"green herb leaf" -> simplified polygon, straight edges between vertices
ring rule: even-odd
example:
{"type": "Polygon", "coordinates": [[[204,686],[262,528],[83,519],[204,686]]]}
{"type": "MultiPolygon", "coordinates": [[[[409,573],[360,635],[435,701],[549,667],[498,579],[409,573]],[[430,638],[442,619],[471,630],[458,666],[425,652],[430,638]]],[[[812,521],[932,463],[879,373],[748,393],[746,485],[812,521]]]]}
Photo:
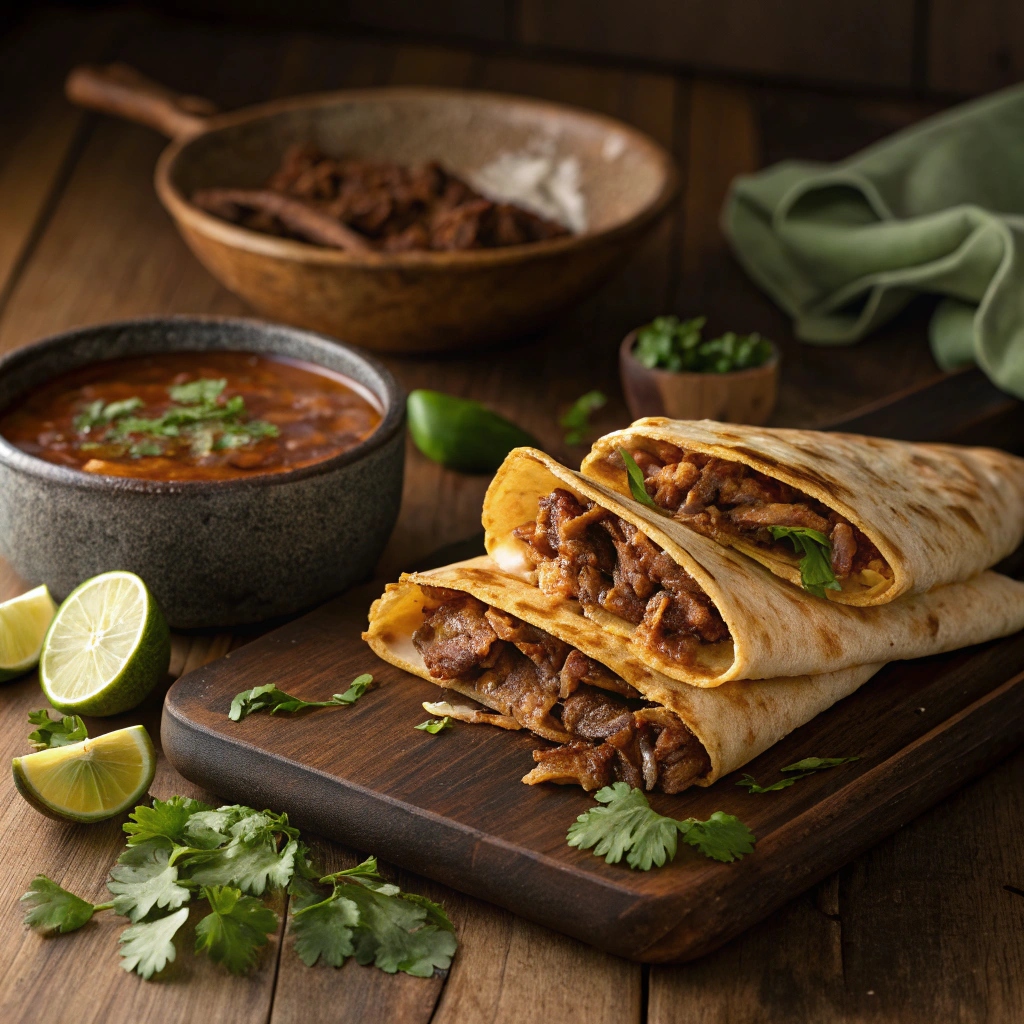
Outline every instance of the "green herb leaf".
{"type": "Polygon", "coordinates": [[[19,899],[29,908],[23,920],[25,925],[44,933],[66,933],[77,930],[87,923],[97,911],[111,908],[111,904],[93,904],[64,889],[44,875],[37,875],[30,884],[29,890],[19,899]]]}
{"type": "Polygon", "coordinates": [[[82,741],[88,738],[86,727],[79,716],[63,716],[55,720],[51,719],[46,708],[28,713],[29,723],[38,727],[28,735],[28,739],[35,750],[39,750],[63,746],[82,741]]]}
{"type": "Polygon", "coordinates": [[[735,817],[716,811],[706,822],[691,818],[680,821],[659,814],[651,808],[644,793],[623,782],[618,782],[595,793],[595,799],[604,806],[593,808],[577,818],[567,834],[568,845],[583,849],[593,848],[595,856],[604,856],[607,863],[618,863],[624,855],[631,868],[644,870],[663,865],[675,857],[678,837],[681,832],[685,841],[713,859],[729,862],[752,851],[754,840],[753,833],[735,817]]]}
{"type": "Polygon", "coordinates": [[[651,808],[642,789],[631,789],[626,782],[617,782],[596,792],[595,799],[604,806],[593,808],[579,816],[567,833],[568,845],[582,849],[594,849],[595,856],[604,856],[607,863],[618,863],[625,854],[630,868],[648,870],[654,865],[661,866],[675,857],[678,829],[676,820],[659,814],[651,808]]]}
{"type": "Polygon", "coordinates": [[[153,800],[152,806],[139,805],[129,815],[129,820],[122,827],[129,837],[127,842],[130,847],[154,839],[161,839],[172,844],[188,846],[187,827],[191,816],[197,812],[214,810],[210,806],[192,798],[173,796],[166,801],[153,800]]]}
{"type": "Polygon", "coordinates": [[[277,930],[278,924],[277,914],[252,896],[243,896],[238,889],[225,886],[210,886],[202,890],[211,907],[211,912],[199,921],[196,927],[195,953],[206,952],[214,962],[222,963],[231,973],[246,974],[255,965],[258,949],[267,944],[267,935],[277,930]]]}
{"type": "Polygon", "coordinates": [[[781,790],[793,785],[797,780],[795,777],[785,778],[766,786],[761,786],[750,774],[744,774],[741,779],[736,782],[736,785],[745,788],[752,794],[759,794],[781,790]]]}
{"type": "Polygon", "coordinates": [[[174,910],[189,901],[191,895],[188,889],[178,884],[178,867],[169,864],[170,851],[160,840],[152,840],[146,843],[130,847],[118,857],[118,862],[112,867],[107,887],[115,896],[113,907],[115,913],[126,916],[133,922],[138,922],[155,907],[174,910]]]}
{"type": "Polygon", "coordinates": [[[122,967],[127,971],[136,971],[143,979],[148,979],[163,969],[167,963],[174,961],[177,952],[172,939],[188,918],[188,908],[184,907],[170,915],[150,922],[138,923],[126,929],[119,938],[121,946],[122,967]]]}
{"type": "Polygon", "coordinates": [[[619,450],[625,464],[631,494],[636,501],[660,512],[663,511],[646,491],[644,474],[630,453],[623,448],[619,450]]]}
{"type": "Polygon", "coordinates": [[[346,959],[354,953],[353,936],[353,927],[359,923],[360,916],[357,905],[345,897],[333,896],[299,908],[292,917],[292,930],[295,936],[295,950],[307,966],[312,966],[321,958],[330,966],[341,967],[346,959]]]}
{"type": "Polygon", "coordinates": [[[589,423],[590,415],[604,407],[607,403],[607,397],[599,390],[592,390],[579,397],[559,420],[559,424],[567,430],[564,439],[566,444],[573,445],[580,445],[584,440],[589,423]]]}
{"type": "Polygon", "coordinates": [[[781,790],[790,786],[800,779],[816,772],[861,759],[857,756],[830,758],[809,757],[781,769],[782,772],[791,773],[788,777],[766,786],[759,785],[749,774],[745,774],[735,785],[747,788],[750,793],[757,794],[781,790]]]}
{"type": "Polygon", "coordinates": [[[184,405],[207,404],[213,404],[228,385],[226,379],[200,379],[195,381],[179,385],[172,386],[167,389],[171,400],[184,405]]]}
{"type": "Polygon", "coordinates": [[[432,735],[436,735],[442,731],[453,727],[453,721],[448,715],[440,719],[431,719],[413,727],[418,730],[424,731],[432,735]]]}
{"type": "Polygon", "coordinates": [[[369,674],[362,674],[354,679],[347,690],[341,694],[334,694],[330,700],[317,702],[304,701],[278,689],[273,683],[267,684],[240,692],[233,698],[229,712],[229,718],[233,721],[240,721],[248,715],[263,710],[269,710],[273,715],[280,712],[293,713],[304,709],[351,705],[372,687],[373,677],[369,674]]]}
{"type": "Polygon", "coordinates": [[[691,818],[679,823],[679,828],[685,842],[697,848],[704,856],[721,862],[730,863],[752,852],[756,841],[754,835],[748,827],[736,817],[716,810],[707,821],[701,821],[691,818]]]}
{"type": "Polygon", "coordinates": [[[816,597],[825,598],[825,590],[841,591],[842,587],[835,577],[831,567],[832,546],[827,537],[819,531],[805,527],[771,526],[770,531],[775,539],[790,538],[796,552],[803,555],[799,564],[802,587],[816,597]]]}
{"type": "Polygon", "coordinates": [[[255,841],[244,841],[240,839],[196,862],[190,874],[192,880],[202,885],[229,885],[258,896],[269,887],[284,887],[292,880],[297,843],[292,839],[279,852],[273,839],[266,837],[255,841]]]}
{"type": "Polygon", "coordinates": [[[850,757],[829,758],[809,757],[788,766],[781,768],[781,772],[798,772],[807,774],[859,760],[860,756],[848,756],[850,757]]]}

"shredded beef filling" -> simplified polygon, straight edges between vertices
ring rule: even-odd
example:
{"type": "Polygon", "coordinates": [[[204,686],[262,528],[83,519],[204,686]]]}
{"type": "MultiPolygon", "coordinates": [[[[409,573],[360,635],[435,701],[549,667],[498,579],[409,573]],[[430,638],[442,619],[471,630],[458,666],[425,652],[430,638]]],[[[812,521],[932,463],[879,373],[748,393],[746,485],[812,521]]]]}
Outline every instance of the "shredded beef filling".
{"type": "Polygon", "coordinates": [[[637,528],[590,501],[582,502],[566,490],[559,488],[539,500],[537,519],[518,527],[513,534],[528,544],[537,568],[538,585],[545,593],[576,599],[585,606],[599,606],[637,626],[634,639],[683,664],[692,664],[701,646],[729,640],[729,630],[709,598],[688,573],[637,528]]]}
{"type": "Polygon", "coordinates": [[[620,780],[635,787],[675,794],[710,772],[710,762],[703,746],[675,714],[643,700],[636,690],[604,666],[542,630],[458,590],[424,587],[424,621],[412,638],[433,678],[469,685],[480,701],[535,733],[562,745],[533,752],[537,765],[523,780],[531,784],[546,781],[580,785],[590,791],[620,780]]]}
{"type": "Polygon", "coordinates": [[[745,465],[697,453],[687,453],[674,445],[658,442],[657,453],[641,450],[630,453],[644,473],[646,490],[656,503],[696,531],[724,544],[738,535],[762,548],[793,554],[791,542],[772,537],[769,526],[797,526],[813,528],[829,538],[832,545],[831,568],[840,581],[869,568],[890,580],[893,573],[874,544],[843,516],[806,494],[745,465]]]}

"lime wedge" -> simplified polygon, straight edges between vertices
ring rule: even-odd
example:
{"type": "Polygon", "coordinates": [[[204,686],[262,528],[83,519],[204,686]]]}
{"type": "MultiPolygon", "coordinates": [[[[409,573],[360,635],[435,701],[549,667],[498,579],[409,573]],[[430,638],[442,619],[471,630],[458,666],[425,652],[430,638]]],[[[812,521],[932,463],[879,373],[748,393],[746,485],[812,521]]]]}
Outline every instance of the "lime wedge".
{"type": "Polygon", "coordinates": [[[0,683],[31,670],[38,663],[44,638],[57,609],[47,587],[43,585],[4,603],[0,604],[0,683]]]}
{"type": "Polygon", "coordinates": [[[61,605],[45,638],[40,659],[40,683],[44,693],[54,708],[66,714],[109,716],[136,707],[166,674],[170,655],[169,628],[152,595],[139,577],[126,571],[107,572],[82,583],[61,605]]]}
{"type": "Polygon", "coordinates": [[[55,747],[13,759],[12,768],[15,783],[21,794],[41,812],[51,817],[80,822],[100,821],[120,814],[133,807],[143,799],[154,777],[156,757],[151,739],[143,726],[135,725],[62,747],[55,747]]]}

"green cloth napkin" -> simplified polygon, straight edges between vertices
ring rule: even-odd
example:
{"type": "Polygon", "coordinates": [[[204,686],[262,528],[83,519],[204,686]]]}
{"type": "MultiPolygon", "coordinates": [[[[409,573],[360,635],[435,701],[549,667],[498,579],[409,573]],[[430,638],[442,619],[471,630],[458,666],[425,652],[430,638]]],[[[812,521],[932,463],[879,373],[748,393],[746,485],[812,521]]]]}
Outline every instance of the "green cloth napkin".
{"type": "Polygon", "coordinates": [[[919,292],[943,295],[930,323],[931,350],[943,370],[976,362],[999,387],[1024,399],[1024,87],[1017,86],[932,117],[835,164],[791,160],[734,181],[722,213],[722,227],[748,273],[794,319],[796,333],[802,340],[827,345],[852,343],[891,318],[919,292]]]}

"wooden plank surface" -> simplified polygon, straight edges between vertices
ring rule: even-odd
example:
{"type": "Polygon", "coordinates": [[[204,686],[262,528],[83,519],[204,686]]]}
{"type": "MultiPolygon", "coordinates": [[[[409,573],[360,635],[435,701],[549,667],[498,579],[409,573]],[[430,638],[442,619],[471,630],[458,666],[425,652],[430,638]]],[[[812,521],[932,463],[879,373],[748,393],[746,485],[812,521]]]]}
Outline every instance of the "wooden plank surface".
{"type": "MultiPolygon", "coordinates": [[[[32,22],[39,43],[27,68],[2,95],[5,125],[21,124],[0,153],[3,183],[0,253],[7,261],[0,287],[0,350],[82,323],[153,312],[245,312],[191,259],[151,191],[152,167],[163,142],[143,129],[79,115],[62,105],[54,89],[76,54],[127,59],[176,87],[209,94],[225,108],[306,89],[422,81],[508,88],[577,102],[624,116],[673,146],[682,167],[692,174],[715,145],[727,147],[721,168],[683,199],[690,223],[679,217],[602,294],[520,349],[458,360],[392,363],[407,387],[425,382],[482,399],[517,417],[563,459],[581,454],[563,447],[554,415],[585,389],[603,386],[612,400],[596,424],[602,430],[625,421],[614,373],[614,348],[624,331],[687,296],[721,325],[763,330],[787,347],[779,422],[814,414],[824,421],[894,388],[888,365],[902,384],[933,374],[920,310],[912,311],[883,336],[842,354],[796,345],[785,321],[735,269],[713,227],[733,148],[758,164],[790,155],[838,157],[929,111],[918,105],[790,90],[738,87],[735,96],[750,136],[723,139],[707,104],[723,84],[543,58],[535,60],[368,38],[255,33],[179,23],[160,24],[122,13],[75,22],[65,10],[56,26],[32,22]],[[700,259],[683,266],[686,247],[700,259]]],[[[724,949],[685,968],[652,968],[649,987],[638,969],[474,900],[446,893],[464,943],[437,1000],[399,990],[406,982],[360,968],[307,985],[303,973],[276,976],[270,962],[255,980],[256,1003],[221,974],[149,986],[120,972],[112,937],[43,941],[20,930],[13,902],[38,870],[61,869],[98,892],[117,843],[101,827],[75,829],[41,819],[0,783],[0,813],[8,843],[0,869],[0,898],[8,916],[0,946],[5,1020],[79,1020],[95,994],[95,1020],[176,1022],[196,1019],[351,1020],[361,1007],[367,1021],[581,1021],[720,1022],[813,1020],[825,1024],[873,1019],[1011,1022],[1024,1016],[1024,900],[1002,886],[1024,887],[1020,829],[1024,756],[1019,754],[724,949]]],[[[409,460],[405,508],[385,561],[389,572],[434,547],[472,532],[485,482],[442,471],[415,454],[409,460]]],[[[7,755],[25,750],[24,710],[42,703],[30,679],[4,688],[0,740],[7,755]]],[[[239,640],[204,636],[176,639],[174,668],[194,665],[239,640]]],[[[187,786],[161,763],[158,796],[187,786]]],[[[0,568],[0,599],[24,587],[0,568]]]]}

